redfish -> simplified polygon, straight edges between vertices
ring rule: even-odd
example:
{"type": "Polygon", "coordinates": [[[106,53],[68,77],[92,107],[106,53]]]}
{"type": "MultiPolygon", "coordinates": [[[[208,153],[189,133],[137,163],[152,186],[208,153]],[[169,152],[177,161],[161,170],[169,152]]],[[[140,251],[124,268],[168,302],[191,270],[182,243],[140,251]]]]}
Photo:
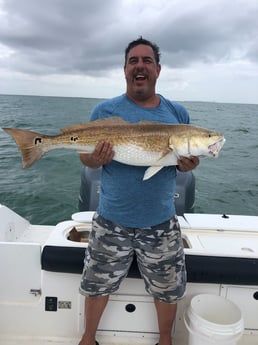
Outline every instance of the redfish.
{"type": "Polygon", "coordinates": [[[61,130],[61,134],[52,136],[41,134],[27,130],[14,128],[2,128],[14,138],[22,154],[23,168],[28,168],[45,154],[49,151],[59,148],[66,148],[75,150],[81,152],[92,153],[97,143],[101,141],[106,141],[112,143],[115,154],[113,159],[124,164],[139,166],[147,166],[143,179],[147,179],[151,177],[165,166],[177,165],[178,158],[181,156],[188,157],[192,156],[205,157],[217,157],[225,141],[224,136],[218,132],[203,128],[187,124],[166,124],[155,122],[147,122],[129,123],[117,117],[110,117],[68,127],[61,130]]]}

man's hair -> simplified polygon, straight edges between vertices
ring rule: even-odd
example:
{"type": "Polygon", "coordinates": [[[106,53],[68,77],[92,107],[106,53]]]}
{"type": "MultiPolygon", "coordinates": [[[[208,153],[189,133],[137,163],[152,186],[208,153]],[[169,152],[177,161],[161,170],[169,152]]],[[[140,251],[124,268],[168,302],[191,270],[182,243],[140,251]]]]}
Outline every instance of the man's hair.
{"type": "Polygon", "coordinates": [[[127,58],[128,54],[131,49],[139,45],[146,45],[151,47],[154,53],[155,59],[157,64],[159,64],[160,60],[160,56],[161,56],[159,48],[156,44],[146,39],[142,38],[142,36],[139,37],[139,38],[129,43],[125,50],[125,64],[126,66],[127,58]]]}

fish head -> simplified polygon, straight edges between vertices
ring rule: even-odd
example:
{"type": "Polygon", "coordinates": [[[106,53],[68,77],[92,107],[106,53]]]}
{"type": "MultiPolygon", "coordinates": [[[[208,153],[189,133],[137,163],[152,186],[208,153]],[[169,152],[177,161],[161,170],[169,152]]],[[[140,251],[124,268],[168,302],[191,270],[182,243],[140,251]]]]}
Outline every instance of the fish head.
{"type": "Polygon", "coordinates": [[[217,157],[225,142],[224,136],[218,132],[203,128],[198,127],[190,128],[188,143],[189,154],[195,156],[202,157],[217,157]]]}
{"type": "Polygon", "coordinates": [[[203,128],[190,125],[178,125],[176,132],[170,137],[169,142],[170,149],[174,151],[178,157],[181,156],[187,157],[191,156],[204,157],[217,157],[220,151],[224,144],[225,140],[224,136],[218,132],[203,128]]]}

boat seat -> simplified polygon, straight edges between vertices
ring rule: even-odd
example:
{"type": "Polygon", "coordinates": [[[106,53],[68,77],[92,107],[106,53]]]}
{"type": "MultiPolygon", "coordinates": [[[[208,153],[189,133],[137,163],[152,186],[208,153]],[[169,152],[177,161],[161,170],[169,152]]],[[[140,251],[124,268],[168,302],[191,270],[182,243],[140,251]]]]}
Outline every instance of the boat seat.
{"type": "MultiPolygon", "coordinates": [[[[208,283],[244,285],[258,285],[258,258],[252,258],[227,257],[215,256],[192,255],[186,255],[187,282],[204,283],[208,283]]],[[[43,249],[41,257],[41,263],[42,269],[47,271],[69,273],[81,274],[83,270],[85,253],[85,248],[79,247],[71,247],[47,245],[43,249]]],[[[135,257],[128,273],[128,278],[141,278],[136,259],[135,257]]]]}

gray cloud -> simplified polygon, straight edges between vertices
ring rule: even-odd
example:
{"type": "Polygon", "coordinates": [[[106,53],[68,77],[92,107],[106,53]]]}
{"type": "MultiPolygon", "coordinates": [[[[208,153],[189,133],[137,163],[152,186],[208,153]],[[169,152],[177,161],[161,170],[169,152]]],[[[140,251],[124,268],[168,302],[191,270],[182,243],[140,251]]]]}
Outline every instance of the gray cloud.
{"type": "Polygon", "coordinates": [[[45,0],[40,3],[40,1],[29,0],[25,1],[9,0],[3,3],[3,7],[6,14],[0,25],[0,39],[1,43],[13,50],[14,53],[8,63],[11,67],[24,72],[40,73],[77,72],[85,72],[101,68],[112,67],[114,64],[109,56],[113,54],[112,43],[115,38],[112,31],[113,19],[113,10],[116,6],[117,1],[71,1],[45,0]],[[109,36],[107,31],[111,31],[109,36]]]}
{"type": "MultiPolygon", "coordinates": [[[[236,66],[246,66],[238,75],[246,76],[245,81],[239,83],[235,95],[242,94],[241,85],[255,84],[258,56],[258,0],[158,0],[46,0],[0,0],[0,69],[11,89],[11,79],[8,74],[18,73],[20,82],[23,75],[26,88],[32,88],[28,83],[30,78],[60,76],[60,83],[64,76],[103,78],[107,81],[110,75],[117,69],[121,70],[124,62],[124,49],[128,42],[142,35],[158,44],[161,49],[161,64],[173,70],[174,85],[170,75],[166,73],[165,77],[174,93],[178,84],[182,90],[188,89],[191,98],[195,93],[193,85],[200,85],[201,98],[205,89],[205,80],[196,76],[213,69],[215,65],[219,66],[229,64],[227,79],[234,75],[236,66]],[[205,66],[202,70],[197,66],[205,66]]],[[[221,73],[220,78],[213,78],[222,81],[217,90],[221,89],[223,74],[222,68],[218,67],[221,73]]],[[[46,85],[50,88],[51,78],[46,85]]]]}
{"type": "Polygon", "coordinates": [[[42,1],[28,0],[5,0],[2,5],[5,14],[0,24],[0,42],[14,52],[8,61],[4,62],[8,67],[22,72],[40,74],[65,73],[79,73],[90,74],[112,68],[120,67],[123,62],[123,51],[127,42],[142,35],[155,41],[160,45],[163,58],[162,62],[172,67],[183,67],[197,61],[206,62],[240,58],[253,59],[257,58],[258,8],[255,1],[246,0],[224,1],[194,1],[195,7],[192,1],[161,1],[160,5],[150,2],[147,10],[147,2],[143,1],[140,7],[136,1],[129,2],[114,0],[105,1],[99,0],[90,1],[80,0],[67,1],[63,0],[46,0],[42,1]]]}
{"type": "Polygon", "coordinates": [[[257,39],[258,27],[257,23],[258,5],[253,9],[248,8],[248,6],[244,6],[241,1],[221,2],[210,2],[208,0],[202,8],[193,9],[185,13],[174,21],[167,23],[160,38],[164,37],[166,32],[170,32],[170,40],[166,39],[162,40],[162,44],[166,53],[172,60],[171,65],[178,65],[182,66],[187,65],[195,61],[210,62],[215,62],[228,59],[235,59],[241,57],[243,58],[248,57],[250,47],[249,46],[250,42],[257,46],[257,39]]]}

